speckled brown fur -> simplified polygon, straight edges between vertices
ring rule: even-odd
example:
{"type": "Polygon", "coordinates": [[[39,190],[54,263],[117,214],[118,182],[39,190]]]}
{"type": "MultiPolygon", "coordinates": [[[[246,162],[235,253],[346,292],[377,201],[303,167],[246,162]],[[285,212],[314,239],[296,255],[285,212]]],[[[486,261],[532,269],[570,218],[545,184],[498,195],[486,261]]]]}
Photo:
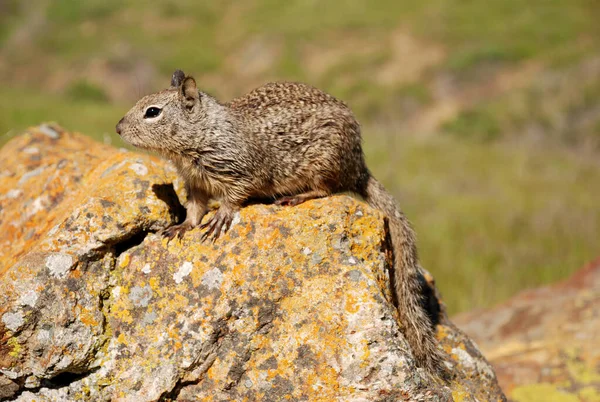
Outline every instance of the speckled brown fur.
{"type": "Polygon", "coordinates": [[[179,236],[187,230],[199,225],[206,229],[203,236],[216,239],[222,231],[228,229],[235,212],[250,198],[272,198],[281,204],[294,205],[309,199],[347,191],[359,194],[371,205],[387,214],[394,253],[394,287],[403,331],[419,364],[433,373],[443,372],[442,353],[437,346],[431,321],[423,307],[419,265],[414,232],[392,197],[370,173],[366,166],[361,145],[360,127],[349,107],[336,98],[306,84],[285,82],[269,83],[227,103],[221,103],[197,89],[195,80],[178,70],[172,75],[171,88],[142,98],[117,125],[117,132],[132,145],[156,151],[173,161],[185,182],[188,195],[186,220],[181,224],[166,229],[165,234],[170,237],[179,236]],[[214,217],[201,225],[202,219],[208,210],[207,203],[210,198],[220,199],[221,205],[214,217]]]}

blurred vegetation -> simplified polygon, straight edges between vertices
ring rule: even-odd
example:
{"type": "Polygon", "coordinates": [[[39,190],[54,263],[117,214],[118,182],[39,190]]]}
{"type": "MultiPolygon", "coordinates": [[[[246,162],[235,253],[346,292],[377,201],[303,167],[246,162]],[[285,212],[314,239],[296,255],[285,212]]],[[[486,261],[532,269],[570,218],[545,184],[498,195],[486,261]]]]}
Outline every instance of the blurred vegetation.
{"type": "Polygon", "coordinates": [[[508,0],[355,1],[351,2],[299,0],[285,2],[270,0],[217,1],[167,0],[157,3],[128,0],[34,0],[27,2],[0,0],[0,145],[30,125],[49,120],[123,147],[114,130],[115,124],[140,95],[166,87],[171,73],[177,67],[194,74],[204,89],[223,99],[235,97],[266,81],[276,79],[308,81],[349,102],[363,125],[367,155],[373,170],[396,195],[416,227],[424,266],[432,271],[452,312],[488,306],[524,288],[563,278],[600,254],[600,161],[600,23],[600,3],[590,0],[535,0],[527,2],[508,0]]]}

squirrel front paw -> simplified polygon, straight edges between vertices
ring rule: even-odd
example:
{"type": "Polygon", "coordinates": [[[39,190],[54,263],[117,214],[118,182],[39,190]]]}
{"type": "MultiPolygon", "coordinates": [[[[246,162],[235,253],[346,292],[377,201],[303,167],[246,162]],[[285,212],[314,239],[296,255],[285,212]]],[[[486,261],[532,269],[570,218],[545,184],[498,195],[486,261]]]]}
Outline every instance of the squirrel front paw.
{"type": "Polygon", "coordinates": [[[187,231],[192,229],[192,225],[188,221],[184,221],[183,223],[176,225],[171,226],[164,229],[158,234],[169,239],[169,241],[175,238],[181,239],[187,231]]]}
{"type": "Polygon", "coordinates": [[[207,239],[214,241],[223,233],[227,232],[231,226],[234,216],[236,210],[222,206],[221,206],[211,218],[206,222],[199,227],[204,230],[205,230],[201,238],[203,242],[207,239]]]}

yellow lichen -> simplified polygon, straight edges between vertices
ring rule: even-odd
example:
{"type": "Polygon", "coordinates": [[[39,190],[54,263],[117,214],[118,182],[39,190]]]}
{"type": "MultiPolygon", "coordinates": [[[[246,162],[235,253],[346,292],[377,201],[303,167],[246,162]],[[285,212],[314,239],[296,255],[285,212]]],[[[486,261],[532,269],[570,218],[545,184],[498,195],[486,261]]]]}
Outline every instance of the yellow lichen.
{"type": "Polygon", "coordinates": [[[582,388],[578,393],[583,402],[600,402],[600,391],[597,387],[591,386],[587,386],[589,387],[582,388]]]}
{"type": "Polygon", "coordinates": [[[134,321],[128,309],[122,308],[117,309],[113,307],[113,315],[120,320],[126,323],[130,324],[134,321]]]}
{"type": "Polygon", "coordinates": [[[363,349],[363,353],[361,356],[361,367],[367,367],[369,364],[369,359],[371,352],[369,346],[369,342],[367,339],[363,339],[361,342],[363,349]]]}
{"type": "Polygon", "coordinates": [[[125,336],[124,333],[120,333],[117,339],[118,342],[122,344],[128,345],[128,341],[127,341],[125,336]]]}
{"type": "Polygon", "coordinates": [[[600,383],[600,374],[591,367],[585,364],[583,361],[572,359],[567,362],[567,368],[569,373],[573,379],[579,383],[583,384],[600,383]]]}
{"type": "Polygon", "coordinates": [[[540,383],[536,384],[532,384],[516,387],[513,391],[511,397],[516,402],[580,402],[578,397],[566,391],[559,389],[555,384],[545,383],[540,383]]]}
{"type": "Polygon", "coordinates": [[[80,321],[85,324],[89,326],[95,326],[99,325],[99,323],[95,318],[93,314],[93,311],[82,307],[79,316],[80,321]]]}
{"type": "Polygon", "coordinates": [[[465,392],[460,386],[460,389],[454,389],[452,392],[452,396],[453,402],[462,402],[469,399],[468,397],[470,396],[468,392],[465,392]]]}
{"type": "Polygon", "coordinates": [[[162,292],[161,293],[160,279],[156,277],[151,277],[149,280],[149,284],[152,290],[155,292],[159,293],[159,297],[160,297],[162,292]]]}
{"type": "Polygon", "coordinates": [[[345,310],[349,313],[353,314],[359,311],[359,306],[356,299],[353,294],[349,293],[346,297],[345,310]]]}
{"type": "Polygon", "coordinates": [[[18,358],[21,352],[22,348],[20,344],[16,338],[10,338],[7,342],[7,344],[11,349],[9,353],[10,356],[14,358],[18,358]]]}

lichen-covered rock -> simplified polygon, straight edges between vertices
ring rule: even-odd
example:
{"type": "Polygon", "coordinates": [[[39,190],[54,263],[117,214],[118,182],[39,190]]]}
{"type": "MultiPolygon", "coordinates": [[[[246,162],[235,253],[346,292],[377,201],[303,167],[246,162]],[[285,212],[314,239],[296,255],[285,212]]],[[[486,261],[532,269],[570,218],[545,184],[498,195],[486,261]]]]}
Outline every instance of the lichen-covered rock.
{"type": "Polygon", "coordinates": [[[0,152],[4,164],[0,173],[0,237],[0,399],[28,401],[83,400],[143,401],[152,400],[254,401],[261,400],[370,401],[374,400],[491,401],[504,399],[491,368],[470,340],[449,322],[443,311],[437,333],[453,376],[447,384],[418,369],[401,332],[389,289],[390,247],[382,214],[345,195],[316,200],[292,208],[257,204],[242,209],[230,231],[214,243],[201,243],[199,230],[189,231],[182,240],[168,241],[154,233],[181,218],[182,210],[176,195],[181,186],[169,165],[155,158],[117,150],[50,126],[41,126],[10,142],[0,152]]]}
{"type": "Polygon", "coordinates": [[[486,311],[476,311],[455,318],[463,329],[476,340],[495,367],[500,382],[512,401],[519,402],[571,401],[600,402],[600,258],[582,269],[566,281],[557,284],[523,292],[505,303],[486,311]]]}

